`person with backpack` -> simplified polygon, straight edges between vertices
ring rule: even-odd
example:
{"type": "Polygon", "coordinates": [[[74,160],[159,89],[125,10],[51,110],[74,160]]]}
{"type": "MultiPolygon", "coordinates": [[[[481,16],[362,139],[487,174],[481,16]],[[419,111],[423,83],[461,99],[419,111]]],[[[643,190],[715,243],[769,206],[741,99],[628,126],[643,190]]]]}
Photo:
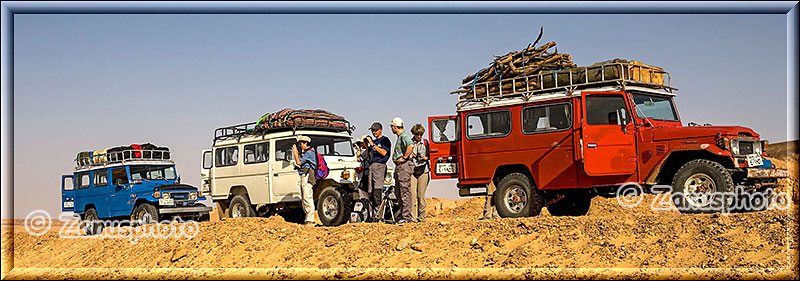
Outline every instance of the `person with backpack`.
{"type": "Polygon", "coordinates": [[[428,141],[422,137],[425,131],[424,127],[420,124],[415,124],[411,130],[412,134],[413,148],[411,158],[413,165],[413,173],[411,179],[412,215],[412,219],[417,222],[425,222],[426,205],[425,195],[429,180],[429,172],[430,172],[428,159],[430,150],[428,141]]]}
{"type": "Polygon", "coordinates": [[[296,167],[300,176],[300,180],[302,205],[305,215],[305,225],[314,225],[314,212],[315,210],[313,196],[313,187],[316,183],[317,177],[317,169],[318,163],[317,154],[310,146],[311,139],[307,136],[300,136],[297,140],[297,144],[292,146],[292,150],[294,157],[296,167]]]}

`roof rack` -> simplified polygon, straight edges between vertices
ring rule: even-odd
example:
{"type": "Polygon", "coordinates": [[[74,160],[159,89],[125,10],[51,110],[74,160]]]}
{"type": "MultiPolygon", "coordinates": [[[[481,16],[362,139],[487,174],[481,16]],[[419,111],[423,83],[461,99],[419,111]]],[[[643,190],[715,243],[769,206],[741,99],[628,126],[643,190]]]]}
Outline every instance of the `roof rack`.
{"type": "Polygon", "coordinates": [[[535,96],[564,90],[569,93],[579,89],[609,85],[630,86],[641,86],[650,88],[663,89],[671,93],[678,89],[671,87],[671,75],[661,68],[633,61],[629,63],[617,62],[594,65],[586,67],[579,67],[546,72],[532,75],[504,79],[497,81],[484,82],[468,85],[472,88],[465,93],[460,93],[458,97],[457,109],[474,104],[482,104],[488,107],[492,102],[514,98],[522,98],[526,101],[535,96]]]}
{"type": "Polygon", "coordinates": [[[100,153],[76,157],[75,162],[75,170],[87,169],[115,164],[129,164],[145,162],[161,162],[171,164],[175,163],[170,156],[171,152],[168,150],[140,150],[133,149],[128,150],[100,153]]]}
{"type": "MultiPolygon", "coordinates": [[[[289,127],[284,127],[265,129],[258,126],[257,122],[253,122],[229,126],[217,128],[215,131],[213,143],[215,143],[219,141],[236,138],[240,138],[248,136],[258,136],[269,133],[288,131],[307,130],[315,130],[337,132],[342,132],[347,131],[350,135],[355,129],[355,127],[345,120],[348,130],[342,130],[328,126],[316,125],[296,125],[289,127]]],[[[326,121],[331,119],[322,117],[315,117],[312,119],[317,119],[321,121],[326,121]]]]}

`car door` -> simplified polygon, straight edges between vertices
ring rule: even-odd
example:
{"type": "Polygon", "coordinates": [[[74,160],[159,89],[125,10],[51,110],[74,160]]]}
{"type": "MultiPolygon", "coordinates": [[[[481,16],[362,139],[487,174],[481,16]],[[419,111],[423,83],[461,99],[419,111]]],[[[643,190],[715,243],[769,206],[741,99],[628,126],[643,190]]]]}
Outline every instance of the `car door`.
{"type": "Polygon", "coordinates": [[[584,169],[587,175],[594,176],[629,175],[635,173],[637,166],[637,161],[634,131],[630,123],[630,111],[625,100],[624,92],[583,92],[581,96],[583,111],[581,146],[584,169]]]}
{"type": "Polygon", "coordinates": [[[455,116],[428,116],[430,157],[429,157],[431,172],[431,179],[448,179],[457,178],[461,169],[459,168],[460,128],[459,119],[455,116]]]}
{"type": "MultiPolygon", "coordinates": [[[[107,188],[111,214],[111,216],[126,216],[131,214],[133,206],[131,200],[131,189],[127,167],[117,167],[110,169],[110,176],[111,182],[112,183],[106,184],[101,188],[107,188]]],[[[97,176],[95,176],[95,183],[97,183],[97,176]]],[[[102,171],[108,172],[109,170],[107,169],[102,171]]]]}
{"type": "Polygon", "coordinates": [[[295,137],[288,138],[278,139],[274,140],[274,152],[272,152],[273,157],[270,158],[272,170],[270,182],[270,187],[273,195],[277,201],[295,201],[300,199],[300,176],[295,168],[294,159],[291,147],[297,142],[295,137]]]}
{"type": "Polygon", "coordinates": [[[62,211],[74,211],[75,189],[74,179],[74,175],[63,175],[61,180],[62,200],[62,211]]]}

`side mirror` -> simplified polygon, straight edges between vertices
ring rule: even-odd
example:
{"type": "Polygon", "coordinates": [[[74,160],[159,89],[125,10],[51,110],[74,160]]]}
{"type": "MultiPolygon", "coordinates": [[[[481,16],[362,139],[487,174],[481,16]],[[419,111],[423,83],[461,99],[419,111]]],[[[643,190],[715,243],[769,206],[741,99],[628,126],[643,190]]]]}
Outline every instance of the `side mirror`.
{"type": "Polygon", "coordinates": [[[122,179],[116,179],[115,184],[117,186],[122,186],[122,179]]]}
{"type": "Polygon", "coordinates": [[[176,181],[177,184],[180,184],[181,180],[181,177],[179,176],[177,176],[176,181]]]}
{"type": "Polygon", "coordinates": [[[626,111],[624,108],[617,110],[617,114],[619,118],[619,124],[622,125],[627,125],[628,123],[628,121],[626,111]]]}

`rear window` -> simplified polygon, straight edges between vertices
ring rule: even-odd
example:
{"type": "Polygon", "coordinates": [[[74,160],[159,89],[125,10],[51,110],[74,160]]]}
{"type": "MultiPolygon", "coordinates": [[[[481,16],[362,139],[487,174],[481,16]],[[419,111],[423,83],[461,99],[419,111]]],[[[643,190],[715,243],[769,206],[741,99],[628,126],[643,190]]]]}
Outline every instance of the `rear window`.
{"type": "Polygon", "coordinates": [[[506,110],[502,111],[496,111],[467,114],[467,139],[476,139],[500,137],[507,136],[511,130],[511,116],[510,111],[506,110]]]}

